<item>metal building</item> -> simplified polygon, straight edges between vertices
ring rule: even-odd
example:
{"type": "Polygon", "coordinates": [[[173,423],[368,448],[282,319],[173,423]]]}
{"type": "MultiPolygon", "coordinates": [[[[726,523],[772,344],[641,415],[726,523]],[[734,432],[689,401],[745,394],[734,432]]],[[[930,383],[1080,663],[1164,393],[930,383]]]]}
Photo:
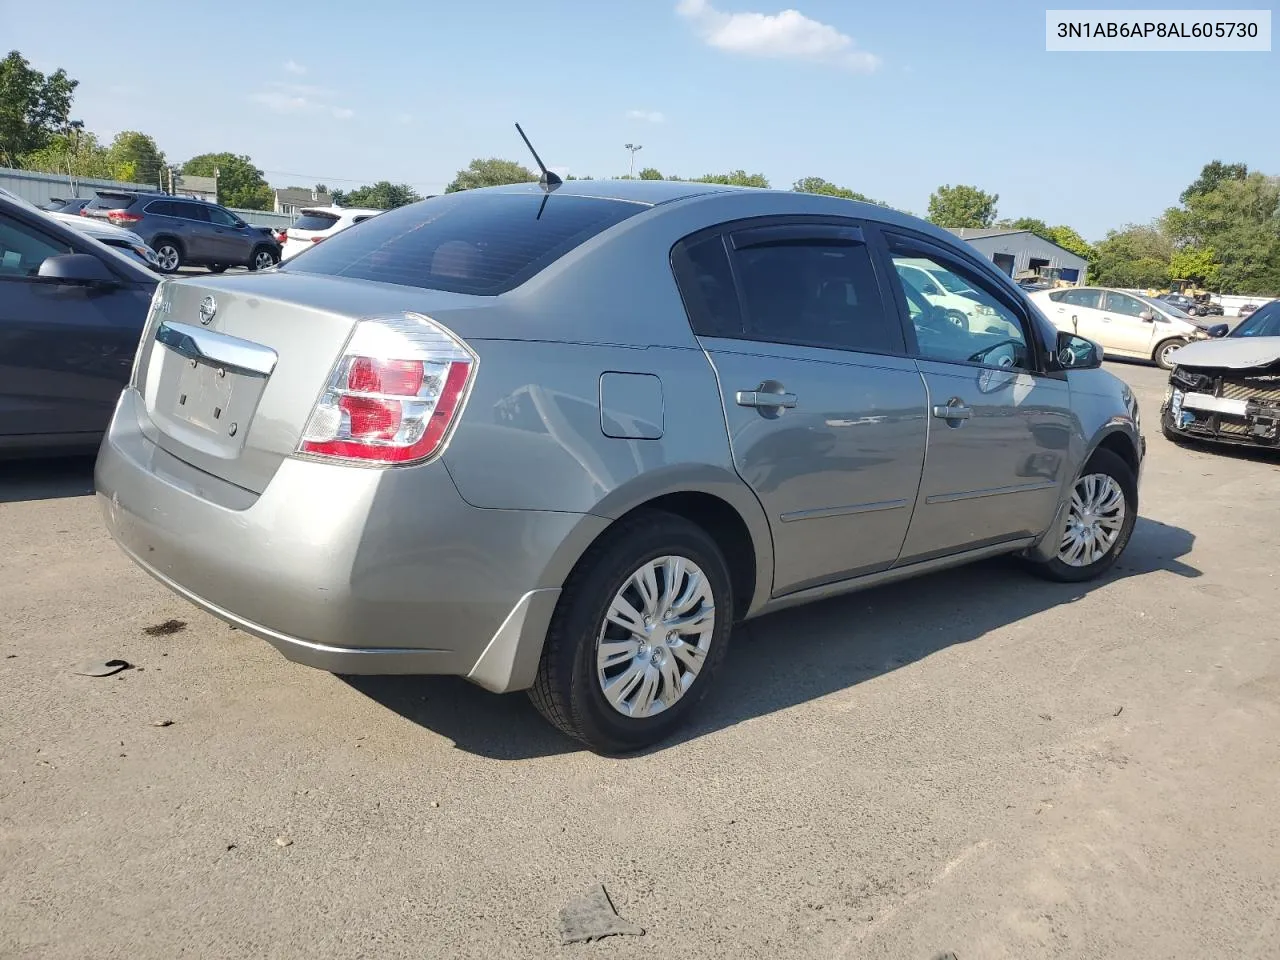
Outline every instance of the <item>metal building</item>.
{"type": "Polygon", "coordinates": [[[1029,231],[1004,228],[948,228],[950,232],[967,241],[1005,273],[1016,279],[1032,274],[1055,276],[1070,284],[1079,285],[1087,281],[1087,260],[1029,231]]]}

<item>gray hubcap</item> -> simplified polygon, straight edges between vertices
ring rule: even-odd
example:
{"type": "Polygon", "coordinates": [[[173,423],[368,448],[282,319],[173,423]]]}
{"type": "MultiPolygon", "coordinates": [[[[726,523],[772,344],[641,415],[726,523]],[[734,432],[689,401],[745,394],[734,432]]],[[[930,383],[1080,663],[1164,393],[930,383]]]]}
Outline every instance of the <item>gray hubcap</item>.
{"type": "Polygon", "coordinates": [[[715,605],[709,581],[701,569],[689,559],[677,556],[663,556],[648,562],[630,575],[613,598],[597,639],[597,673],[602,693],[617,712],[632,718],[651,717],[676,704],[696,680],[708,654],[715,625],[715,605]]]}
{"type": "Polygon", "coordinates": [[[265,251],[260,251],[255,258],[255,268],[259,270],[266,269],[273,265],[274,260],[270,253],[265,251]]]}
{"type": "Polygon", "coordinates": [[[164,244],[156,251],[158,260],[161,267],[168,271],[176,270],[180,261],[180,256],[176,248],[168,244],[164,244]]]}
{"type": "Polygon", "coordinates": [[[1117,541],[1124,524],[1127,507],[1123,490],[1115,479],[1105,474],[1090,474],[1080,478],[1073,487],[1067,524],[1057,557],[1069,566],[1084,567],[1101,560],[1117,541]]]}
{"type": "Polygon", "coordinates": [[[1164,366],[1172,366],[1172,355],[1180,348],[1181,344],[1175,343],[1171,343],[1164,348],[1161,353],[1161,361],[1164,366]]]}

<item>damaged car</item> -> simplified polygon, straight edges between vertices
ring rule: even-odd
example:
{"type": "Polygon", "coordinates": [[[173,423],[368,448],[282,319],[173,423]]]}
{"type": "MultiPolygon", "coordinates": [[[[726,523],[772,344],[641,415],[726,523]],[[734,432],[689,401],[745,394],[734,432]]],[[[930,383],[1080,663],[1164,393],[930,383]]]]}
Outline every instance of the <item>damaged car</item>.
{"type": "Polygon", "coordinates": [[[1177,351],[1160,417],[1165,437],[1175,442],[1194,439],[1246,446],[1280,448],[1280,302],[1273,302],[1251,314],[1224,338],[1190,344],[1177,351]]]}

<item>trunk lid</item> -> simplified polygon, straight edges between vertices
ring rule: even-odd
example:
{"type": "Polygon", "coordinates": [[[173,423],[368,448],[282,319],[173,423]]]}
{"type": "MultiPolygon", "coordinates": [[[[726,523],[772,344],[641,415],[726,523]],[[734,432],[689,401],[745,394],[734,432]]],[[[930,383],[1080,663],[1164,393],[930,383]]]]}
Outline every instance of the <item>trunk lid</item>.
{"type": "Polygon", "coordinates": [[[143,398],[148,422],[141,426],[150,439],[172,455],[205,472],[250,491],[262,493],[284,459],[295,453],[304,427],[357,321],[364,317],[395,316],[413,310],[448,324],[447,317],[475,308],[480,298],[352,280],[275,273],[166,283],[160,310],[139,350],[136,385],[143,398]]]}

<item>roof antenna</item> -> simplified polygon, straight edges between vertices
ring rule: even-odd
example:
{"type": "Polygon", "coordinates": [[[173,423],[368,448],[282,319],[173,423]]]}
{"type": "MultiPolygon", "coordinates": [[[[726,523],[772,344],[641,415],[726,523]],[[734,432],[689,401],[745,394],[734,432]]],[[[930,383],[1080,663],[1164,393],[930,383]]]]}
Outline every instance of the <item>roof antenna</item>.
{"type": "Polygon", "coordinates": [[[518,122],[514,125],[534,158],[541,171],[541,177],[538,182],[546,191],[562,184],[562,179],[556,174],[548,169],[542,161],[518,122]]]}

